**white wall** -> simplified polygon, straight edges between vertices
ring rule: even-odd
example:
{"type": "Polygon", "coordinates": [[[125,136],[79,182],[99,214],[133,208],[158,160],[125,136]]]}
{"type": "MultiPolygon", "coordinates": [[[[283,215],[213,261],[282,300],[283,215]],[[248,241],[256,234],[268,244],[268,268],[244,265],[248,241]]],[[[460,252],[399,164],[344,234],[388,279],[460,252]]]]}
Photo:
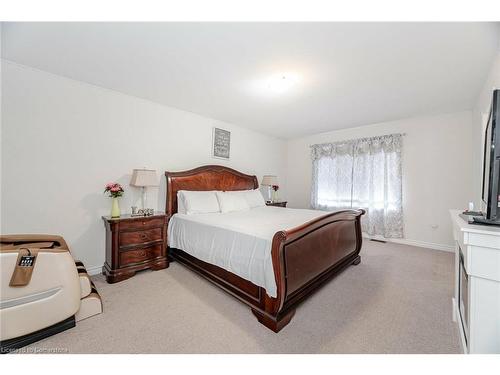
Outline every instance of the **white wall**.
{"type": "Polygon", "coordinates": [[[405,236],[409,243],[445,248],[452,244],[452,230],[448,210],[452,208],[466,208],[469,201],[473,199],[473,185],[471,179],[473,168],[473,159],[467,149],[472,134],[471,111],[436,116],[413,118],[324,133],[288,141],[287,196],[290,207],[306,208],[310,206],[310,197],[312,166],[309,147],[313,144],[395,133],[407,133],[403,140],[403,197],[405,236]],[[433,224],[439,227],[433,229],[433,224]]]}
{"type": "Polygon", "coordinates": [[[474,129],[472,141],[474,153],[474,172],[473,176],[474,184],[474,200],[478,205],[481,200],[482,178],[482,168],[484,145],[484,130],[489,113],[492,100],[492,93],[494,89],[500,89],[500,47],[499,52],[496,57],[486,80],[481,91],[473,111],[473,123],[474,129]]]}
{"type": "Polygon", "coordinates": [[[2,135],[1,145],[2,169],[1,179],[2,233],[58,233],[66,238],[75,256],[83,261],[90,268],[103,266],[105,234],[101,215],[109,215],[111,201],[102,193],[105,182],[117,181],[125,185],[126,192],[121,201],[122,212],[130,212],[130,205],[139,201],[140,192],[128,186],[132,169],[146,166],[157,170],[161,184],[159,188],[149,190],[149,206],[163,211],[165,206],[165,170],[183,170],[206,164],[222,164],[259,177],[267,173],[284,177],[286,165],[286,145],[285,141],[183,111],[18,65],[3,60],[2,135]],[[210,157],[212,130],[214,124],[231,131],[231,160],[227,162],[210,157]]]}

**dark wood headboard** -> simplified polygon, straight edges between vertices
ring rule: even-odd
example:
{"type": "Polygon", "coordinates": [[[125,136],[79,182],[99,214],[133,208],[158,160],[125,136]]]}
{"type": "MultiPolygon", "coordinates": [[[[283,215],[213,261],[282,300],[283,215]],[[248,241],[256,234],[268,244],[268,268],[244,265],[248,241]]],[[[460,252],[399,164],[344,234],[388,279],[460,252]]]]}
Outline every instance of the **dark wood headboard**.
{"type": "Polygon", "coordinates": [[[166,191],[166,214],[170,217],[177,212],[177,193],[179,190],[202,191],[218,190],[223,191],[248,190],[258,188],[258,181],[256,175],[248,175],[227,167],[216,165],[206,165],[191,170],[176,172],[164,172],[167,180],[166,191]]]}

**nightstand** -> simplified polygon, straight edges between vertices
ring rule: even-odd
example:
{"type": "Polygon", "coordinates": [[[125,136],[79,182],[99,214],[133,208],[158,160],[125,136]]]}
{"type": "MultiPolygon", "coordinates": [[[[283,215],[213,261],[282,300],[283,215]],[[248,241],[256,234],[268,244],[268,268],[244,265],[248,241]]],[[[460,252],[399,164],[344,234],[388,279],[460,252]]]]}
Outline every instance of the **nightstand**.
{"type": "Polygon", "coordinates": [[[286,207],[287,203],[287,201],[281,201],[277,202],[266,202],[267,207],[268,206],[285,207],[286,207]]]}
{"type": "Polygon", "coordinates": [[[106,259],[103,269],[103,273],[106,277],[107,283],[113,283],[121,281],[134,276],[137,271],[148,269],[157,270],[167,268],[169,265],[166,252],[167,236],[167,216],[163,213],[159,213],[151,216],[138,216],[123,215],[119,218],[112,218],[108,216],[102,216],[106,229],[106,259]]]}

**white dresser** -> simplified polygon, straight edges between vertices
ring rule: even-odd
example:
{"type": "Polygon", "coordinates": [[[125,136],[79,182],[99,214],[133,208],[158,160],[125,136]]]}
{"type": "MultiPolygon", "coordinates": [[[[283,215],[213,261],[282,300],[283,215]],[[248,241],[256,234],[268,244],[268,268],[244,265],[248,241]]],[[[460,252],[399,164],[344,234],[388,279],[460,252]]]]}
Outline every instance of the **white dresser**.
{"type": "Polygon", "coordinates": [[[469,224],[458,215],[462,212],[458,210],[451,210],[455,243],[455,291],[453,301],[453,320],[457,322],[465,353],[500,353],[500,227],[469,224]]]}

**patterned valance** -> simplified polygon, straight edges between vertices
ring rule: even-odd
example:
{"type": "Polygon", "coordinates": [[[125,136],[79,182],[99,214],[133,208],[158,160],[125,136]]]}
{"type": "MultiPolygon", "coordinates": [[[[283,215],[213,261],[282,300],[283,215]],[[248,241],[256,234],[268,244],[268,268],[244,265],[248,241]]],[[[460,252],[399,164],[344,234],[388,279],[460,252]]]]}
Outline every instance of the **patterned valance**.
{"type": "Polygon", "coordinates": [[[370,152],[370,150],[375,151],[378,149],[383,149],[386,151],[395,151],[400,152],[402,145],[402,134],[396,133],[398,134],[393,134],[371,137],[347,140],[329,143],[311,145],[311,154],[312,160],[317,160],[323,157],[331,157],[334,155],[340,155],[344,154],[353,155],[360,153],[370,152]]]}

